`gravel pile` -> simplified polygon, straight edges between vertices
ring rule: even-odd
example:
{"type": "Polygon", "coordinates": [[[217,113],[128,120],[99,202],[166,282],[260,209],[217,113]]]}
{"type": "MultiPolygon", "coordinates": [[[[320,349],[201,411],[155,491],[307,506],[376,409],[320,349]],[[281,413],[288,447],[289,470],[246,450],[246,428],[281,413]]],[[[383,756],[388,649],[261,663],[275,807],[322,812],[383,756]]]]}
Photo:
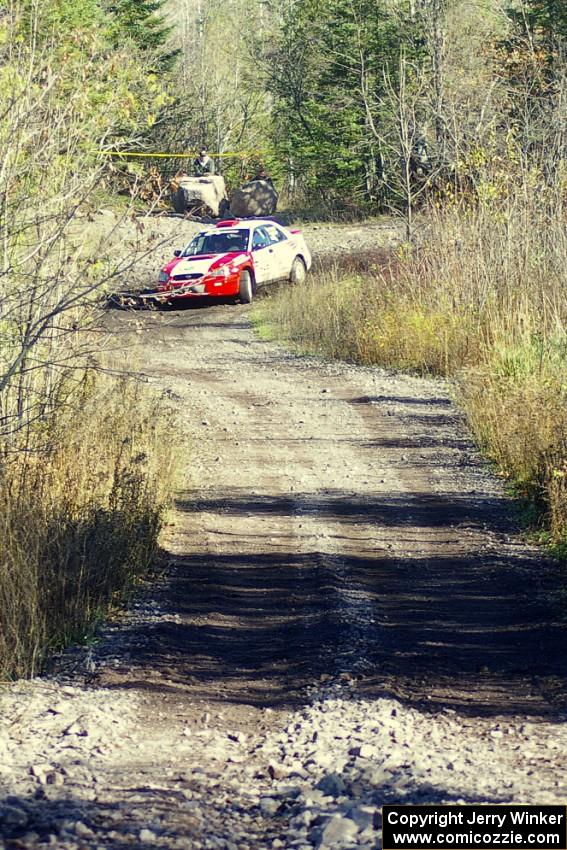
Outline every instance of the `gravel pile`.
{"type": "Polygon", "coordinates": [[[4,723],[0,745],[0,779],[6,792],[0,807],[0,848],[59,847],[72,850],[112,847],[241,850],[260,847],[334,850],[381,847],[381,806],[385,803],[560,803],[567,793],[567,730],[564,725],[545,722],[464,718],[449,710],[432,715],[387,698],[369,700],[358,696],[358,680],[345,673],[312,689],[305,707],[287,716],[285,724],[265,732],[228,730],[222,713],[181,720],[173,735],[171,725],[159,728],[166,715],[159,715],[152,739],[137,721],[141,707],[130,695],[37,680],[13,686],[3,700],[4,723]]]}
{"type": "Polygon", "coordinates": [[[137,700],[129,695],[90,690],[53,679],[15,683],[2,693],[0,700],[2,723],[0,730],[0,847],[4,846],[2,839],[18,842],[7,846],[34,846],[43,839],[53,846],[55,836],[71,832],[76,836],[87,830],[80,818],[80,809],[96,800],[100,770],[110,760],[116,758],[129,739],[136,722],[137,700]]]}
{"type": "Polygon", "coordinates": [[[329,683],[312,696],[312,704],[293,716],[282,733],[267,741],[264,749],[275,779],[273,793],[260,803],[267,811],[273,808],[290,818],[285,846],[301,848],[372,848],[381,846],[381,806],[390,803],[508,803],[559,804],[567,794],[567,730],[564,724],[471,718],[463,718],[450,709],[433,715],[405,706],[393,699],[368,700],[357,697],[357,684],[345,673],[342,681],[329,683]]]}

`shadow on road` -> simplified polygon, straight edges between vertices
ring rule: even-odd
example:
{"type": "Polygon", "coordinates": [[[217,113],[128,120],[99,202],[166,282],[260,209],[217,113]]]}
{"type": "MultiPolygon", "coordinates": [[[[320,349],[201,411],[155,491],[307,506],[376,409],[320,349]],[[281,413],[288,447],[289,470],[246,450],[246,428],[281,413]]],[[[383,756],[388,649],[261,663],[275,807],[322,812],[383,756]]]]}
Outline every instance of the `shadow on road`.
{"type": "Polygon", "coordinates": [[[234,524],[216,532],[227,550],[222,553],[190,553],[178,558],[172,569],[170,586],[160,603],[168,619],[143,627],[145,645],[138,648],[127,675],[103,676],[108,685],[164,690],[190,689],[201,699],[283,707],[295,701],[302,686],[318,681],[321,675],[348,670],[353,658],[364,656],[367,669],[355,670],[363,697],[394,696],[428,709],[450,708],[476,715],[528,713],[547,717],[563,701],[567,664],[562,648],[566,625],[553,622],[540,597],[541,558],[533,559],[521,548],[475,548],[476,536],[467,545],[467,534],[485,526],[503,535],[511,528],[505,500],[425,496],[419,493],[373,500],[335,491],[326,498],[308,493],[286,497],[249,495],[239,489],[220,498],[178,500],[178,510],[234,516],[234,524]],[[242,517],[309,515],[314,512],[348,528],[356,524],[398,529],[403,554],[381,550],[372,536],[355,555],[333,555],[316,548],[299,554],[291,533],[248,534],[238,520],[242,517]],[[364,601],[368,621],[355,624],[349,608],[353,598],[364,601]],[[451,558],[434,548],[450,537],[464,543],[451,558]],[[147,670],[159,673],[147,679],[147,670]]]}
{"type": "MultiPolygon", "coordinates": [[[[178,498],[175,503],[178,510],[189,513],[197,511],[215,512],[236,515],[275,515],[284,516],[292,514],[312,513],[348,524],[373,524],[379,527],[384,526],[396,527],[405,525],[418,526],[424,528],[454,527],[463,523],[468,527],[485,528],[488,524],[492,530],[503,533],[512,531],[512,523],[508,512],[509,500],[504,497],[484,497],[413,493],[385,496],[381,494],[375,498],[339,490],[327,490],[324,496],[320,493],[295,493],[287,495],[258,495],[234,488],[223,492],[223,496],[206,498],[196,497],[178,498]]],[[[400,447],[404,446],[405,440],[400,440],[400,447]]]]}

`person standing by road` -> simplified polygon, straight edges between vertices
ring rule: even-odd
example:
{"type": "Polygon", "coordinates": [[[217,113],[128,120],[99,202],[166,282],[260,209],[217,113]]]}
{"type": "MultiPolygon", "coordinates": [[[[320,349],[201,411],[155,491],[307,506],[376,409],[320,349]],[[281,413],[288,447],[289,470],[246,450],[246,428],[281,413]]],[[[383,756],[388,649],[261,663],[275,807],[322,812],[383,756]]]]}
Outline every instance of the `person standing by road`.
{"type": "Polygon", "coordinates": [[[259,165],[256,171],[254,178],[255,181],[266,181],[269,185],[273,187],[273,183],[272,178],[268,175],[264,166],[259,165]]]}
{"type": "Polygon", "coordinates": [[[202,148],[199,153],[199,155],[194,161],[193,166],[194,176],[199,177],[215,175],[215,168],[214,161],[208,155],[206,148],[202,148]]]}

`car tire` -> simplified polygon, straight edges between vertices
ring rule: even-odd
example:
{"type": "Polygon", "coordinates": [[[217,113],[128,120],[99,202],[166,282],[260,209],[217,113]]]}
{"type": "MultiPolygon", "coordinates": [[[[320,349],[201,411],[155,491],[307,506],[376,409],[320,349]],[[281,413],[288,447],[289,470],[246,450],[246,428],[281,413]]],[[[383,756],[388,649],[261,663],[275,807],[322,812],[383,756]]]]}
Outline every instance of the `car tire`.
{"type": "Polygon", "coordinates": [[[241,272],[239,280],[239,288],[238,293],[240,302],[244,304],[251,303],[253,296],[253,286],[252,277],[250,271],[245,270],[241,272]]]}
{"type": "Polygon", "coordinates": [[[307,270],[305,263],[301,257],[297,256],[294,260],[291,269],[290,274],[290,278],[291,283],[296,284],[303,284],[306,278],[307,270]]]}

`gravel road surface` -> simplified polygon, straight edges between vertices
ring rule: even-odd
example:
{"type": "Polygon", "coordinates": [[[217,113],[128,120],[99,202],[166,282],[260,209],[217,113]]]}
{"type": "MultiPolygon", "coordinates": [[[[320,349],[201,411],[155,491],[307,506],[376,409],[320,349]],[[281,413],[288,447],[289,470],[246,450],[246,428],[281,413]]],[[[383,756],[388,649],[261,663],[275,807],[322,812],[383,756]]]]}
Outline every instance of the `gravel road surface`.
{"type": "MultiPolygon", "coordinates": [[[[133,849],[381,848],[381,805],[386,802],[564,802],[567,794],[567,759],[565,624],[554,620],[547,601],[557,582],[553,566],[520,539],[504,488],[477,456],[444,384],[294,356],[253,336],[249,307],[225,304],[159,312],[111,312],[105,322],[113,347],[124,348],[129,365],[167,395],[188,438],[174,511],[164,536],[164,559],[159,579],[119,620],[105,626],[96,645],[63,654],[53,675],[4,687],[0,733],[0,848],[133,849]]],[[[318,244],[348,251],[355,230],[333,228],[318,244]]],[[[385,238],[370,230],[367,248],[385,238]]],[[[139,272],[140,281],[152,273],[150,263],[139,272]]]]}

